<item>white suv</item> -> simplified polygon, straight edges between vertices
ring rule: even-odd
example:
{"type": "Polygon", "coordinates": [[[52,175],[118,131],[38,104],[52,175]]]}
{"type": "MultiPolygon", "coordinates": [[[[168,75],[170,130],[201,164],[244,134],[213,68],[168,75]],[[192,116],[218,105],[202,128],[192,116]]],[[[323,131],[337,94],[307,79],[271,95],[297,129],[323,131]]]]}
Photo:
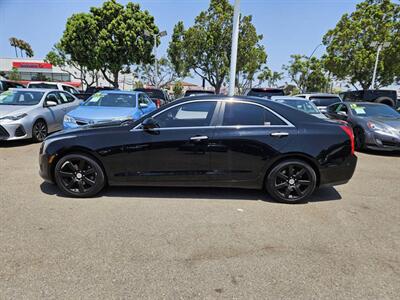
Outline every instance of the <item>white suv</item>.
{"type": "Polygon", "coordinates": [[[334,94],[322,93],[305,93],[303,94],[296,95],[294,96],[299,97],[312,101],[322,113],[326,113],[326,110],[329,105],[339,102],[343,102],[339,95],[334,94]]]}
{"type": "Polygon", "coordinates": [[[29,84],[28,82],[27,88],[31,88],[48,89],[54,89],[68,92],[72,94],[79,94],[79,91],[74,87],[70,85],[58,82],[30,82],[29,84]]]}

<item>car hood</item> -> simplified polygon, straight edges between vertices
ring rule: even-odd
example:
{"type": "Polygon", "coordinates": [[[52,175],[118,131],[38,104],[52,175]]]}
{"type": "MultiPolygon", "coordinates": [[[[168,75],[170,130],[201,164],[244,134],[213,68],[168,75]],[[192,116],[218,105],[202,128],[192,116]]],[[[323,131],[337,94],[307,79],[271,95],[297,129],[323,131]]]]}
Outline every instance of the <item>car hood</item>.
{"type": "Polygon", "coordinates": [[[397,119],[397,117],[371,117],[367,118],[368,120],[369,121],[382,123],[396,129],[399,129],[400,131],[400,115],[397,119]]]}
{"type": "Polygon", "coordinates": [[[137,110],[137,108],[127,107],[129,108],[121,107],[107,107],[85,106],[80,106],[68,113],[68,115],[74,118],[82,120],[104,121],[124,118],[127,117],[132,117],[137,110]]]}
{"type": "Polygon", "coordinates": [[[30,106],[12,105],[0,105],[0,118],[5,116],[14,115],[18,115],[29,112],[34,106],[30,106]]]}

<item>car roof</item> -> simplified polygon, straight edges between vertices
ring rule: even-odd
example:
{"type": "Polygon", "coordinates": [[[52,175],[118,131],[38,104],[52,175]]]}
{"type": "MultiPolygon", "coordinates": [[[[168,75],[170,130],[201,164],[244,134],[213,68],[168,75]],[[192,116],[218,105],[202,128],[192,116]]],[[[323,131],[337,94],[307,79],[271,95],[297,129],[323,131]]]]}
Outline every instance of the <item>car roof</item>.
{"type": "MultiPolygon", "coordinates": [[[[61,90],[56,89],[52,89],[38,88],[11,88],[10,90],[24,91],[29,92],[29,91],[44,92],[60,92],[60,91],[61,90]]],[[[61,91],[62,92],[64,92],[65,91],[61,91]]]]}

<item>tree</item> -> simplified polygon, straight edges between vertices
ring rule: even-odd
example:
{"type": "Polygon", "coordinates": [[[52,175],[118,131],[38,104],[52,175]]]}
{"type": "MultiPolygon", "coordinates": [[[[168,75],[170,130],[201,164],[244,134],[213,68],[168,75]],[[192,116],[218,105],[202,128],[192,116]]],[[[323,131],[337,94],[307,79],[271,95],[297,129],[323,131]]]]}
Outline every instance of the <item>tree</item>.
{"type": "Polygon", "coordinates": [[[383,49],[380,54],[377,77],[377,86],[384,86],[392,84],[396,79],[399,80],[400,74],[400,5],[394,3],[389,0],[367,0],[358,4],[355,11],[350,14],[344,14],[339,21],[334,29],[329,30],[324,36],[323,41],[327,51],[326,60],[326,68],[335,76],[341,80],[347,80],[355,87],[359,84],[364,90],[369,88],[372,82],[372,76],[376,57],[377,47],[370,44],[375,41],[379,44],[386,42],[390,42],[390,47],[383,49]]]}
{"type": "Polygon", "coordinates": [[[146,64],[151,63],[154,58],[151,54],[154,44],[152,35],[158,33],[158,29],[154,22],[154,18],[146,11],[142,11],[139,5],[129,2],[125,7],[114,0],[104,1],[102,7],[92,7],[89,13],[83,13],[75,14],[68,18],[65,30],[59,44],[59,48],[67,55],[69,55],[69,59],[81,66],[85,67],[89,70],[100,70],[106,80],[117,88],[119,75],[122,70],[130,72],[130,65],[137,64],[146,64]],[[145,35],[146,31],[150,35],[145,35]]]}
{"type": "Polygon", "coordinates": [[[18,71],[14,66],[11,71],[8,74],[8,79],[11,80],[17,81],[22,79],[21,78],[20,75],[18,71]]]}
{"type": "Polygon", "coordinates": [[[178,81],[176,81],[173,87],[173,91],[175,99],[176,99],[180,98],[183,94],[183,86],[182,82],[178,81]]]}
{"type": "Polygon", "coordinates": [[[273,71],[266,66],[262,69],[262,71],[258,74],[257,78],[259,82],[258,85],[262,86],[261,85],[265,82],[267,82],[267,85],[270,87],[277,87],[278,82],[282,80],[283,78],[283,73],[281,72],[273,71]]]}
{"type": "Polygon", "coordinates": [[[23,57],[23,51],[24,51],[26,56],[29,57],[33,57],[34,55],[34,53],[29,43],[23,40],[15,38],[16,37],[12,37],[9,39],[10,45],[10,46],[14,47],[15,51],[16,57],[18,57],[17,47],[20,51],[21,57],[23,57]]]}
{"type": "Polygon", "coordinates": [[[167,58],[162,58],[157,60],[158,66],[158,71],[156,75],[156,73],[154,65],[149,65],[149,64],[137,66],[134,71],[137,77],[141,81],[158,88],[163,88],[175,81],[179,77],[175,71],[174,67],[171,63],[167,58]]]}
{"type": "Polygon", "coordinates": [[[329,77],[326,73],[324,66],[324,62],[318,58],[314,57],[309,58],[303,55],[291,55],[291,59],[288,65],[284,65],[283,69],[287,72],[288,76],[291,80],[301,92],[316,92],[325,91],[330,81],[329,77]]]}
{"type": "MultiPolygon", "coordinates": [[[[202,12],[195,18],[195,22],[192,27],[185,29],[183,23],[179,22],[175,25],[168,51],[168,55],[178,74],[182,77],[193,72],[209,82],[210,85],[214,87],[216,93],[220,93],[220,89],[229,74],[232,29],[233,7],[228,0],[211,0],[208,10],[202,12]]],[[[262,40],[262,35],[257,35],[251,16],[241,16],[240,19],[238,49],[237,66],[237,80],[243,73],[248,81],[252,80],[255,72],[266,60],[267,56],[264,47],[258,43],[262,40]]]]}
{"type": "Polygon", "coordinates": [[[99,70],[93,70],[88,68],[87,66],[81,65],[78,62],[71,59],[71,55],[66,54],[61,48],[60,44],[56,44],[50,52],[45,56],[45,61],[50,63],[54,66],[58,67],[63,71],[71,75],[72,77],[81,81],[81,87],[84,83],[88,87],[93,85],[97,81],[98,77],[99,70]]]}

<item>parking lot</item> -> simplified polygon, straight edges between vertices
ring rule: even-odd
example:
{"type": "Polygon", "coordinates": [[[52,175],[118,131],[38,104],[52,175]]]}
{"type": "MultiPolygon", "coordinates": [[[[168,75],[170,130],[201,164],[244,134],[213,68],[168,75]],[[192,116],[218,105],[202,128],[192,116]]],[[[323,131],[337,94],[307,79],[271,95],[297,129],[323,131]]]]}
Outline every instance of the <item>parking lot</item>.
{"type": "Polygon", "coordinates": [[[318,191],[309,203],[300,205],[285,205],[272,202],[262,192],[230,189],[148,188],[109,188],[100,197],[91,199],[70,199],[62,197],[54,186],[43,183],[38,174],[38,153],[40,144],[20,143],[0,143],[0,299],[17,299],[60,298],[64,299],[87,298],[164,298],[168,299],[209,298],[276,299],[280,298],[395,299],[400,293],[400,171],[400,154],[360,153],[356,173],[349,184],[318,191]]]}

